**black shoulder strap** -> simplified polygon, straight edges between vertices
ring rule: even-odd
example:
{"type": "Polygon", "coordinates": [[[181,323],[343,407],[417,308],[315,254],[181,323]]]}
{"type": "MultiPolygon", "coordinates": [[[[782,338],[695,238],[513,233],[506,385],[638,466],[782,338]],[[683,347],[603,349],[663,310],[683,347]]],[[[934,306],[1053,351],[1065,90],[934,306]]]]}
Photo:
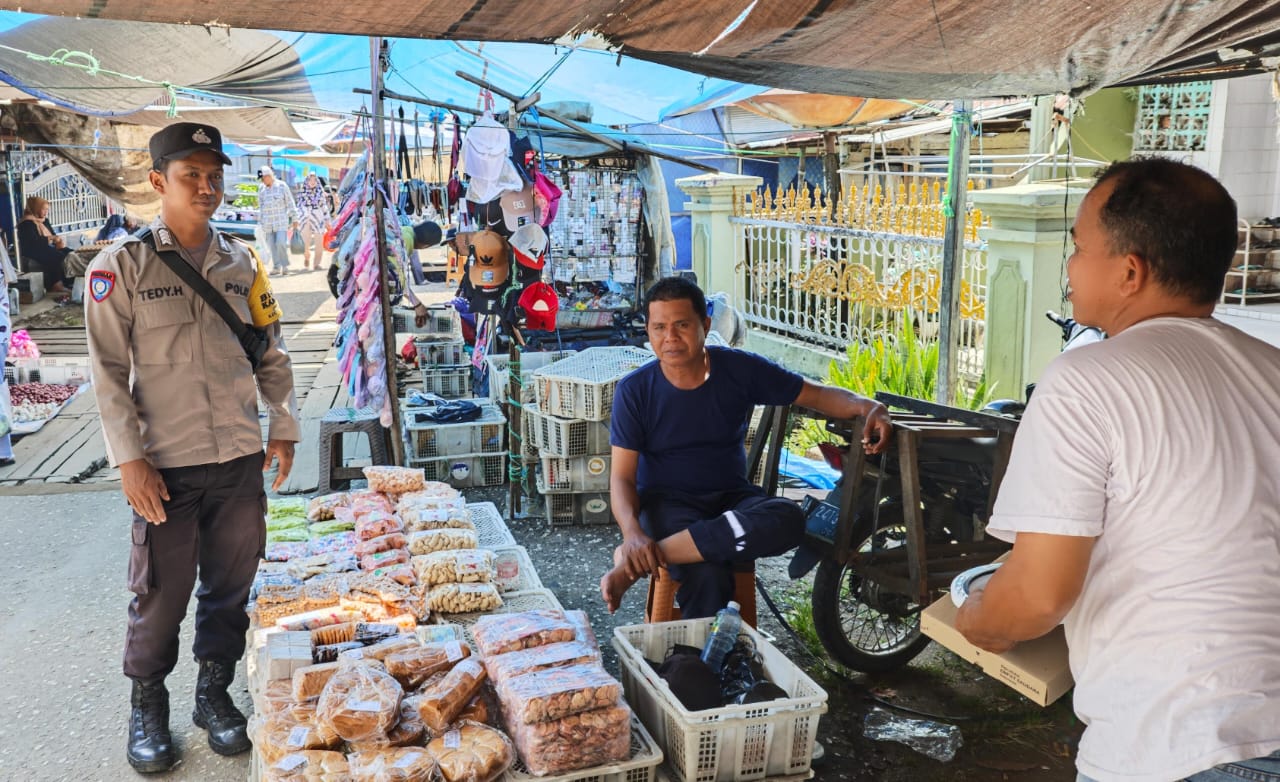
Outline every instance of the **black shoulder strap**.
{"type": "Polygon", "coordinates": [[[238,338],[242,338],[247,327],[223,297],[189,263],[173,250],[158,250],[150,228],[136,235],[139,239],[147,244],[165,263],[173,271],[201,297],[206,301],[228,325],[238,338]]]}

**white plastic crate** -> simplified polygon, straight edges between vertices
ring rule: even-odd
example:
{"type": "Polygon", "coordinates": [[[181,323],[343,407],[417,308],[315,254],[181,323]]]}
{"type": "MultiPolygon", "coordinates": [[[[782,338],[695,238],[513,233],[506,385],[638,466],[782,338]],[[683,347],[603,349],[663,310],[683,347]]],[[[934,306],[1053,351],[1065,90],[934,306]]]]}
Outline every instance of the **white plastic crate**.
{"type": "Polygon", "coordinates": [[[577,525],[601,525],[614,523],[610,508],[610,497],[608,491],[565,494],[546,494],[544,497],[548,522],[551,527],[577,525]]]}
{"type": "Polygon", "coordinates": [[[482,453],[487,454],[502,453],[506,452],[505,437],[507,422],[500,410],[485,399],[468,400],[480,405],[482,412],[481,417],[471,422],[455,423],[417,422],[414,414],[424,408],[402,407],[406,458],[412,461],[440,458],[453,455],[482,453]]]}
{"type": "Polygon", "coordinates": [[[730,706],[693,712],[687,711],[645,659],[660,661],[675,643],[703,647],[712,618],[619,627],[614,630],[613,645],[618,654],[626,699],[664,751],[673,778],[679,782],[732,782],[808,775],[820,716],[827,711],[827,694],[807,674],[758,633],[744,623],[742,633],[751,637],[761,657],[767,678],[787,692],[788,698],[739,706],[730,706]]]}
{"type": "Polygon", "coordinates": [[[531,432],[534,444],[541,455],[565,458],[610,453],[610,433],[609,424],[605,422],[561,418],[546,414],[535,408],[526,407],[524,411],[526,417],[530,419],[531,432]]]}
{"type": "Polygon", "coordinates": [[[540,450],[537,445],[536,421],[531,416],[532,406],[525,406],[521,412],[521,457],[524,462],[534,462],[539,458],[540,450]]]}
{"type": "Polygon", "coordinates": [[[633,714],[631,723],[632,735],[630,755],[627,760],[567,773],[563,775],[537,777],[530,775],[520,758],[506,773],[505,778],[508,782],[523,782],[536,780],[540,782],[655,782],[658,768],[663,758],[663,753],[640,721],[633,714]]]}
{"type": "Polygon", "coordinates": [[[419,366],[454,367],[468,363],[468,357],[465,350],[465,342],[461,336],[431,335],[415,337],[414,343],[418,356],[419,366]]]}
{"type": "Polygon", "coordinates": [[[506,452],[464,454],[428,459],[407,459],[409,466],[423,469],[427,480],[443,481],[457,488],[482,487],[499,485],[506,481],[506,452]]]}
{"type": "Polygon", "coordinates": [[[542,494],[572,492],[607,491],[610,487],[610,457],[601,455],[564,458],[541,456],[537,477],[537,487],[542,494]]]}
{"type": "Polygon", "coordinates": [[[654,355],[647,350],[633,347],[598,347],[589,349],[532,373],[538,407],[545,413],[564,418],[604,421],[610,418],[614,392],[617,382],[632,371],[654,359],[654,355]]]}
{"type": "Polygon", "coordinates": [[[458,366],[428,366],[423,369],[423,390],[427,393],[433,393],[447,399],[467,398],[471,396],[471,389],[472,369],[470,365],[458,366]]]}
{"type": "MultiPolygon", "coordinates": [[[[534,401],[531,373],[555,362],[576,354],[574,350],[566,351],[525,352],[521,353],[521,375],[524,382],[520,401],[524,403],[534,401]]],[[[510,359],[508,355],[487,355],[485,359],[488,369],[488,378],[489,398],[495,402],[504,404],[507,400],[507,388],[509,381],[509,367],[510,359]]]]}
{"type": "Polygon", "coordinates": [[[457,312],[450,307],[443,307],[428,307],[428,317],[422,328],[416,325],[415,312],[411,309],[396,308],[392,310],[393,328],[394,332],[400,334],[431,334],[460,336],[461,332],[459,318],[457,312]]]}
{"type": "Polygon", "coordinates": [[[494,549],[516,546],[516,542],[495,504],[491,502],[480,502],[478,503],[468,503],[467,508],[471,515],[471,519],[476,529],[479,547],[494,549]]]}

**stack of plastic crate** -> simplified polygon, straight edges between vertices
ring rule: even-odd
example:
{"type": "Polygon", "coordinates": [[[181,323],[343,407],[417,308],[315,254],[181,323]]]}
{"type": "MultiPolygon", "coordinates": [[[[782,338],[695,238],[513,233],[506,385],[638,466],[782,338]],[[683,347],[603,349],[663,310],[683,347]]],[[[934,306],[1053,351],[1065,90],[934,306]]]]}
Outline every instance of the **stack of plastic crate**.
{"type": "Polygon", "coordinates": [[[481,407],[481,416],[475,420],[459,423],[441,423],[433,421],[425,414],[426,408],[405,406],[402,413],[406,460],[409,466],[422,468],[428,480],[444,481],[458,488],[501,485],[506,479],[506,419],[499,408],[485,399],[470,400],[481,407]]]}
{"type": "Polygon", "coordinates": [[[467,398],[471,396],[472,371],[468,359],[457,313],[452,308],[429,310],[427,322],[423,328],[428,330],[415,335],[414,341],[423,375],[423,391],[449,399],[467,398]]]}
{"type": "Polygon", "coordinates": [[[530,377],[535,401],[525,406],[530,435],[538,454],[536,485],[545,498],[547,518],[552,527],[571,524],[606,524],[612,522],[609,505],[610,452],[609,431],[614,391],[619,380],[636,368],[654,359],[652,352],[635,347],[603,347],[589,349],[535,371],[530,377]]]}

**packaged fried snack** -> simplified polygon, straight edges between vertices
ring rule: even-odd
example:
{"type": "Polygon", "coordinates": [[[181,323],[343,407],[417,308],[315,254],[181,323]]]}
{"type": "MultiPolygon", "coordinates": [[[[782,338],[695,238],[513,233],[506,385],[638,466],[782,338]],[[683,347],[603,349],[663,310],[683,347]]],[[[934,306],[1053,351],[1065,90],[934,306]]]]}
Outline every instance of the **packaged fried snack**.
{"type": "Polygon", "coordinates": [[[346,492],[338,492],[315,497],[309,501],[307,509],[307,518],[312,521],[323,521],[335,518],[334,511],[340,507],[346,507],[351,500],[350,494],[346,492]]]}
{"type": "Polygon", "coordinates": [[[379,734],[384,735],[398,720],[403,689],[397,681],[387,673],[361,661],[343,658],[340,669],[329,680],[322,692],[317,707],[317,722],[327,726],[347,741],[362,741],[379,734]]]}
{"type": "Polygon", "coordinates": [[[418,581],[432,586],[440,584],[454,583],[489,582],[494,579],[494,555],[489,549],[448,549],[411,557],[411,562],[418,581]]]}
{"type": "Polygon", "coordinates": [[[542,670],[598,661],[599,657],[598,651],[587,644],[577,641],[571,641],[524,649],[486,658],[484,662],[488,675],[496,687],[511,678],[542,670]]]}
{"type": "Polygon", "coordinates": [[[392,513],[374,510],[356,519],[354,528],[357,536],[362,541],[393,533],[403,532],[403,524],[399,518],[392,513]]]}
{"type": "Polygon", "coordinates": [[[471,655],[470,646],[457,640],[443,643],[435,643],[401,650],[388,655],[384,659],[388,672],[398,680],[407,691],[416,688],[434,674],[450,669],[457,663],[471,655]]]}
{"type": "Polygon", "coordinates": [[[509,740],[499,730],[473,722],[464,722],[428,743],[427,750],[436,760],[445,782],[492,782],[504,773],[514,760],[514,752],[509,740]]]}
{"type": "Polygon", "coordinates": [[[342,752],[325,750],[304,750],[289,753],[267,768],[265,774],[265,782],[344,782],[350,778],[346,756],[342,752]]]}
{"type": "Polygon", "coordinates": [[[480,655],[486,657],[538,646],[576,640],[577,628],[566,619],[562,611],[554,609],[539,609],[525,612],[485,616],[478,618],[472,630],[480,655]]]}
{"type": "Polygon", "coordinates": [[[408,546],[410,554],[423,555],[438,551],[453,549],[475,549],[478,545],[478,539],[476,533],[472,530],[452,528],[424,530],[410,533],[408,537],[408,546]]]}
{"type": "Polygon", "coordinates": [[[379,553],[393,549],[406,547],[407,539],[403,533],[395,532],[360,541],[355,544],[353,551],[356,557],[362,557],[366,555],[379,553]]]}
{"type": "Polygon", "coordinates": [[[350,778],[353,782],[432,782],[437,767],[433,756],[422,747],[389,747],[384,749],[361,751],[349,756],[350,778]]]}
{"type": "Polygon", "coordinates": [[[531,773],[538,776],[566,774],[571,771],[626,760],[630,755],[630,709],[623,704],[577,714],[555,721],[530,724],[508,724],[508,731],[525,765],[531,773]]]}
{"type": "Polygon", "coordinates": [[[490,583],[469,583],[463,584],[449,583],[432,587],[427,595],[427,602],[430,609],[442,613],[472,613],[497,610],[503,606],[503,599],[496,586],[490,583]]]}
{"type": "Polygon", "coordinates": [[[474,523],[468,510],[460,497],[457,506],[433,507],[429,508],[415,507],[400,509],[397,513],[404,523],[408,531],[416,531],[430,529],[450,528],[475,529],[474,523]]]}
{"type": "Polygon", "coordinates": [[[497,689],[508,723],[520,722],[526,724],[555,721],[571,715],[616,705],[621,698],[622,688],[620,683],[608,674],[598,662],[592,662],[548,669],[524,674],[505,680],[497,689]]]}
{"type": "Polygon", "coordinates": [[[395,548],[377,553],[364,555],[360,559],[361,570],[372,571],[398,564],[407,564],[410,560],[410,553],[405,548],[395,548]]]}
{"type": "Polygon", "coordinates": [[[425,489],[425,472],[420,468],[389,466],[370,466],[362,468],[363,473],[368,481],[369,489],[376,492],[398,495],[425,489]]]}
{"type": "Polygon", "coordinates": [[[446,674],[438,680],[427,684],[419,694],[419,713],[425,726],[437,734],[444,731],[454,721],[479,690],[485,679],[484,668],[471,657],[458,663],[446,674]]]}

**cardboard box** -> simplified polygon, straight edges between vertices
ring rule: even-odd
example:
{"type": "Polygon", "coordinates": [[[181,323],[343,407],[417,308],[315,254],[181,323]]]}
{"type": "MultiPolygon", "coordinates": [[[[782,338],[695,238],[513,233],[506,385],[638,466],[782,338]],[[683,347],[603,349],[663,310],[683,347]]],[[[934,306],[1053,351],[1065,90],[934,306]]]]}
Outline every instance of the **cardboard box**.
{"type": "Polygon", "coordinates": [[[921,613],[921,629],[924,634],[964,659],[979,666],[988,675],[1004,683],[1039,705],[1046,706],[1054,702],[1073,686],[1073,680],[1068,664],[1068,655],[1063,628],[1059,626],[1044,637],[1020,643],[1002,655],[987,652],[969,643],[955,628],[957,609],[949,595],[945,595],[921,613]]]}

